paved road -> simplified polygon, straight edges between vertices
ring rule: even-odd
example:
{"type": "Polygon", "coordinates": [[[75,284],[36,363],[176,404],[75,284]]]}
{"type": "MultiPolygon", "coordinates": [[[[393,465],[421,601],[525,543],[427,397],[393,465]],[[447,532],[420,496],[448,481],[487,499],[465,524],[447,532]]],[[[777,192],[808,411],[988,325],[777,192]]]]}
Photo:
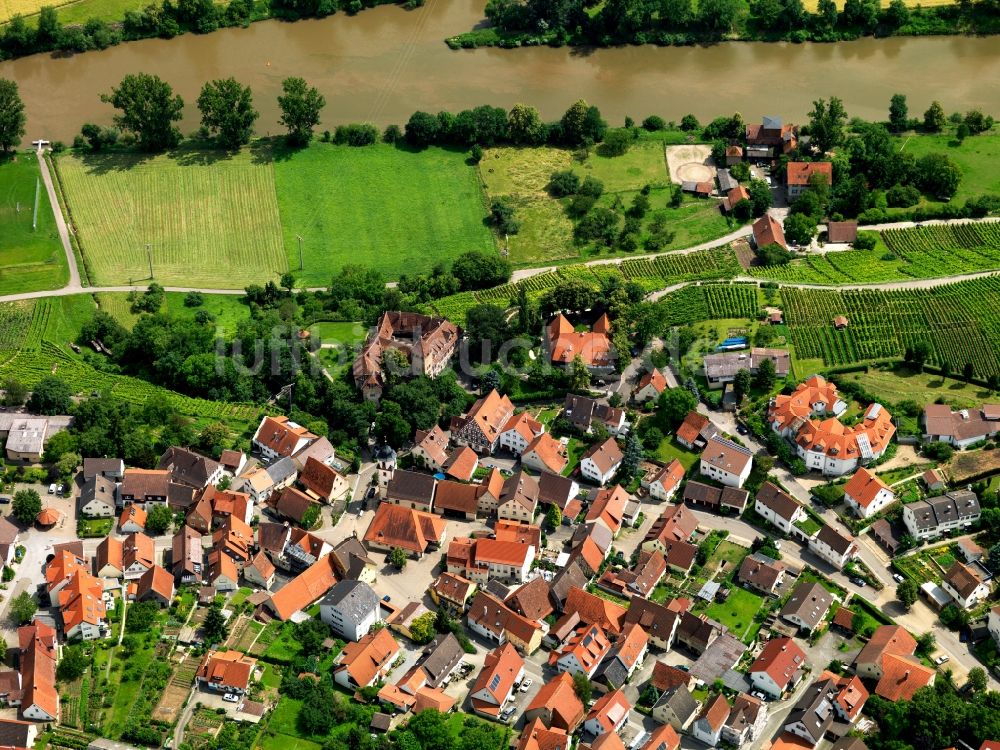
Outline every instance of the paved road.
{"type": "Polygon", "coordinates": [[[49,201],[52,207],[59,235],[66,257],[70,275],[69,283],[62,291],[69,293],[79,291],[82,287],[78,268],[69,237],[69,232],[54,187],[43,149],[39,143],[36,153],[40,168],[42,179],[45,185],[49,201]]]}

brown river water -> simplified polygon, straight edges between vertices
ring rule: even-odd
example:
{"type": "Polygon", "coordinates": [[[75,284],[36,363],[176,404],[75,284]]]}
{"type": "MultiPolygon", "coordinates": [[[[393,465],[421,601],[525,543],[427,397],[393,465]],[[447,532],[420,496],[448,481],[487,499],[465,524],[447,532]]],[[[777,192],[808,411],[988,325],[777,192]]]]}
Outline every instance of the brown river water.
{"type": "Polygon", "coordinates": [[[885,119],[891,94],[907,93],[912,114],[920,114],[934,98],[949,112],[978,107],[1000,116],[1000,37],[944,37],[871,39],[835,44],[728,43],[707,47],[661,48],[650,46],[578,51],[548,48],[449,50],[442,39],[482,23],[483,0],[428,0],[426,7],[411,12],[392,6],[295,23],[269,21],[201,36],[189,34],[172,40],[146,40],[62,59],[41,55],[0,63],[0,76],[17,80],[28,110],[28,138],[70,139],[85,121],[110,123],[112,109],[98,99],[128,72],[152,72],[168,80],[186,101],[185,131],[197,125],[196,96],[205,80],[231,76],[251,85],[260,114],[259,134],[278,131],[276,97],[283,77],[303,76],[327,97],[324,126],[353,121],[402,124],[414,110],[456,110],[485,103],[508,107],[517,102],[531,103],[552,120],[580,96],[599,106],[612,123],[620,123],[626,114],[639,120],[651,113],[677,120],[689,111],[704,119],[738,111],[750,120],[767,113],[802,120],[815,98],[834,95],[843,98],[851,115],[885,119]]]}

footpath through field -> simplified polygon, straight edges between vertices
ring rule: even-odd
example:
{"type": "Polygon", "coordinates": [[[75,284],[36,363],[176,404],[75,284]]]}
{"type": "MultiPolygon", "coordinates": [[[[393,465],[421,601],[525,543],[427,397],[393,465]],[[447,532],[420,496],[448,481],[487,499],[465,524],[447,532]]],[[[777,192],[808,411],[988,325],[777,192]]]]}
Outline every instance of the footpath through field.
{"type": "MultiPolygon", "coordinates": [[[[83,293],[126,293],[144,288],[140,286],[110,286],[82,287],[75,257],[69,241],[68,229],[61,211],[54,211],[70,272],[70,283],[59,289],[20,293],[0,296],[0,302],[6,302],[67,296],[83,293]]],[[[855,290],[859,289],[888,291],[912,289],[924,289],[994,275],[997,269],[958,275],[890,282],[827,285],[796,282],[778,282],[782,287],[824,290],[855,290]]],[[[592,260],[581,264],[587,266],[618,265],[633,258],[648,260],[663,256],[684,255],[725,246],[736,240],[744,238],[751,234],[751,226],[744,226],[724,236],[684,249],[654,254],[592,260]]],[[[1000,221],[997,216],[975,219],[934,220],[918,223],[907,221],[866,226],[865,230],[878,231],[939,224],[987,223],[1000,221]]],[[[166,286],[164,290],[168,292],[197,292],[213,295],[243,295],[245,290],[166,286]]],[[[514,270],[510,283],[514,283],[542,274],[556,271],[559,267],[551,265],[514,270]]],[[[59,206],[46,162],[40,151],[38,156],[43,178],[53,206],[59,206]]],[[[651,293],[646,298],[652,302],[669,293],[698,282],[682,282],[651,293]]],[[[761,283],[763,279],[747,276],[737,276],[728,281],[761,283]]],[[[326,287],[308,287],[306,291],[324,291],[326,287]]],[[[395,287],[397,282],[388,282],[386,287],[395,287]]]]}
{"type": "Polygon", "coordinates": [[[76,259],[70,242],[68,228],[63,215],[62,210],[55,191],[42,143],[38,142],[36,152],[41,174],[56,223],[57,229],[66,257],[70,276],[68,284],[61,291],[70,294],[80,291],[82,287],[76,259]]]}

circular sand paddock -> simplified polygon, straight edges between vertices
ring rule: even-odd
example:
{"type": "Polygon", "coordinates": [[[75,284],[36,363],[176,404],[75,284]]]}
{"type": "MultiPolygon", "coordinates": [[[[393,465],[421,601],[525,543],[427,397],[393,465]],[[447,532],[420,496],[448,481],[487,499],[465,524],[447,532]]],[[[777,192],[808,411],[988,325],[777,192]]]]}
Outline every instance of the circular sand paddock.
{"type": "Polygon", "coordinates": [[[678,166],[676,172],[680,181],[689,181],[700,182],[711,181],[714,177],[714,170],[710,167],[702,163],[694,162],[689,162],[678,166]]]}

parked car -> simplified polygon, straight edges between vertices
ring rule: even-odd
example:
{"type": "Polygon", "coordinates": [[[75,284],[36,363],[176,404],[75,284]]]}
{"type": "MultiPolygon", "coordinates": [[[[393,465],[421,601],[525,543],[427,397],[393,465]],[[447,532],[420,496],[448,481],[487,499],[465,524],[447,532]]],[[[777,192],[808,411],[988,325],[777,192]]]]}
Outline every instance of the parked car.
{"type": "Polygon", "coordinates": [[[894,573],[892,577],[898,583],[902,583],[906,580],[905,579],[902,575],[898,573],[894,573]]]}
{"type": "Polygon", "coordinates": [[[532,686],[533,682],[531,678],[525,678],[522,682],[519,688],[519,692],[523,693],[527,692],[530,688],[532,686]]]}
{"type": "Polygon", "coordinates": [[[505,722],[509,720],[515,712],[516,708],[514,705],[510,705],[501,711],[500,718],[505,722]]]}
{"type": "Polygon", "coordinates": [[[48,490],[48,494],[53,495],[55,494],[56,490],[56,484],[52,483],[54,484],[50,484],[48,490]]]}
{"type": "Polygon", "coordinates": [[[941,655],[936,658],[934,662],[938,665],[941,665],[949,661],[950,657],[947,655],[941,655]]]}
{"type": "Polygon", "coordinates": [[[864,588],[866,586],[866,582],[862,579],[856,577],[851,579],[852,583],[860,588],[864,588]]]}
{"type": "Polygon", "coordinates": [[[231,693],[227,693],[223,696],[223,700],[227,702],[234,703],[239,702],[239,696],[235,694],[231,693]]]}
{"type": "Polygon", "coordinates": [[[11,498],[9,497],[4,496],[0,496],[0,505],[4,505],[12,503],[11,502],[11,498]]]}
{"type": "Polygon", "coordinates": [[[738,423],[736,428],[739,435],[744,435],[744,436],[748,434],[748,430],[742,423],[738,423]]]}

